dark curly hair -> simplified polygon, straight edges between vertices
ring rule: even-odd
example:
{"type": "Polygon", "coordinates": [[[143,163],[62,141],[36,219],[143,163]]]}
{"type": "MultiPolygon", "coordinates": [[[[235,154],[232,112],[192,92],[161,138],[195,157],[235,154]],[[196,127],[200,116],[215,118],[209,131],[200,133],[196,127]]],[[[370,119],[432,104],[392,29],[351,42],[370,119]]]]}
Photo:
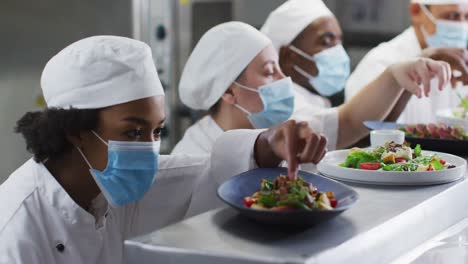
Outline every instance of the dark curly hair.
{"type": "Polygon", "coordinates": [[[98,109],[83,110],[79,109],[66,109],[50,108],[43,111],[33,112],[26,113],[17,123],[14,132],[22,134],[26,141],[27,150],[33,154],[35,162],[42,162],[47,159],[54,159],[71,150],[73,146],[67,139],[67,136],[74,136],[83,131],[89,131],[96,128],[98,121],[98,109]]]}

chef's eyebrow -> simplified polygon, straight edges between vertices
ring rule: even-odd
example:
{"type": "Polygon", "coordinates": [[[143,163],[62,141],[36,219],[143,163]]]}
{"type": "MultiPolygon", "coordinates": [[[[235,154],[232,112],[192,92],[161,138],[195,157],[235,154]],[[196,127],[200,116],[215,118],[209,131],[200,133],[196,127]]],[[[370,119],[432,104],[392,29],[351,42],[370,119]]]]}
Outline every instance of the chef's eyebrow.
{"type": "MultiPolygon", "coordinates": [[[[124,121],[140,125],[147,126],[151,124],[152,123],[143,118],[139,117],[127,117],[121,120],[124,121]]],[[[164,117],[159,123],[159,125],[162,125],[166,120],[164,117]]]]}

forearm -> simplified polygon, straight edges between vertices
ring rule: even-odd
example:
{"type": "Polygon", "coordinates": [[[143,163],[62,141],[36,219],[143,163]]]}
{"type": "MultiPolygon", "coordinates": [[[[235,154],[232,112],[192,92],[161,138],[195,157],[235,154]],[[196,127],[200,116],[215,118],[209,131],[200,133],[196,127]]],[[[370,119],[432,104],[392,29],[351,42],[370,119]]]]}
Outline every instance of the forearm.
{"type": "Polygon", "coordinates": [[[339,127],[337,148],[342,148],[346,147],[356,142],[367,134],[368,130],[364,126],[362,122],[366,120],[383,120],[387,117],[394,106],[403,93],[403,89],[399,86],[392,73],[390,67],[364,88],[348,102],[339,108],[339,127]]]}

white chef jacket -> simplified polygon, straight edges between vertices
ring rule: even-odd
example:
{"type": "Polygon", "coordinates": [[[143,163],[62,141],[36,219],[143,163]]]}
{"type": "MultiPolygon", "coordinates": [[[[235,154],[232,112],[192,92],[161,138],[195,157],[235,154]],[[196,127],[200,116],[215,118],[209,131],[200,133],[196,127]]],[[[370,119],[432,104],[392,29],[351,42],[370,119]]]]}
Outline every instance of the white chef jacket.
{"type": "MultiPolygon", "coordinates": [[[[412,26],[393,39],[388,42],[382,43],[373,49],[363,58],[349,78],[346,85],[345,92],[346,102],[355,95],[368,84],[375,79],[390,65],[420,56],[422,50],[412,26]]],[[[413,96],[408,103],[397,122],[404,123],[425,123],[436,122],[436,112],[442,109],[456,107],[460,102],[454,90],[446,88],[442,91],[438,90],[437,81],[434,80],[431,84],[431,90],[430,97],[419,99],[413,96]]],[[[459,86],[456,90],[463,94],[463,86],[459,86]]],[[[385,98],[376,98],[376,100],[385,100],[385,98]]]]}
{"type": "MultiPolygon", "coordinates": [[[[331,108],[331,104],[330,100],[324,97],[311,92],[307,89],[294,82],[293,83],[294,92],[295,98],[297,98],[301,100],[296,100],[296,103],[304,103],[308,105],[312,105],[316,107],[325,109],[326,108],[331,108]]],[[[303,106],[299,106],[297,107],[301,107],[303,106]]]]}
{"type": "Polygon", "coordinates": [[[305,88],[296,83],[293,82],[295,94],[295,107],[294,112],[291,118],[298,121],[306,121],[312,129],[325,135],[328,140],[327,150],[335,150],[336,148],[339,125],[339,119],[338,110],[336,107],[332,108],[329,100],[321,96],[315,94],[309,91],[305,88]]]}
{"type": "Polygon", "coordinates": [[[184,135],[182,139],[173,149],[172,154],[192,154],[197,155],[211,153],[212,148],[216,140],[224,133],[223,129],[219,126],[211,116],[212,115],[207,115],[188,128],[184,135]]]}
{"type": "Polygon", "coordinates": [[[123,262],[123,240],[150,232],[156,229],[180,220],[186,215],[193,215],[217,207],[220,203],[216,196],[216,189],[219,184],[230,177],[254,167],[253,149],[259,130],[236,130],[222,135],[213,146],[212,156],[160,156],[158,175],[154,185],[142,200],[120,208],[110,208],[102,195],[95,199],[89,212],[78,206],[49,172],[44,165],[30,160],[12,174],[0,188],[0,264],[27,264],[31,263],[50,264],[108,264],[118,264],[123,262]]]}
{"type": "MultiPolygon", "coordinates": [[[[307,97],[295,95],[295,110],[291,118],[298,121],[304,121],[308,122],[310,127],[319,132],[327,136],[328,140],[328,150],[332,150],[336,149],[338,126],[338,112],[336,108],[326,108],[326,103],[321,96],[311,97],[307,97]],[[304,98],[313,99],[309,103],[304,98]]],[[[187,129],[181,141],[175,147],[171,154],[179,154],[183,153],[190,154],[203,154],[210,153],[213,145],[217,138],[223,134],[223,130],[209,114],[187,129]]],[[[296,91],[302,89],[311,95],[308,91],[294,83],[296,91]]]]}

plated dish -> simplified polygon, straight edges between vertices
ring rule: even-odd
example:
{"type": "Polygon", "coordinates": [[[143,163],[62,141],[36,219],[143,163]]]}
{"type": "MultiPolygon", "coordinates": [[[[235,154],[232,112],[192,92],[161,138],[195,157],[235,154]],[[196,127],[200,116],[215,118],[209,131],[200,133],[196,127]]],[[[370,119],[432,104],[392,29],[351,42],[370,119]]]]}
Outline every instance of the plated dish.
{"type": "Polygon", "coordinates": [[[243,201],[246,207],[259,210],[274,210],[278,211],[295,210],[311,210],[315,209],[322,210],[331,210],[336,207],[338,203],[333,192],[321,192],[314,186],[310,183],[306,181],[300,176],[293,180],[292,180],[282,174],[274,180],[262,179],[260,183],[259,190],[252,195],[244,198],[243,201]]]}
{"type": "Polygon", "coordinates": [[[351,149],[344,162],[338,165],[342,167],[365,170],[378,170],[387,171],[410,172],[438,171],[456,168],[456,165],[451,164],[434,154],[423,154],[421,146],[418,144],[414,149],[405,144],[398,144],[394,142],[388,142],[383,145],[372,148],[368,150],[357,148],[351,149]]]}
{"type": "Polygon", "coordinates": [[[349,182],[374,185],[429,185],[446,183],[456,181],[463,177],[466,171],[466,159],[446,153],[421,150],[421,154],[416,157],[419,148],[410,150],[407,148],[395,148],[395,151],[390,151],[378,149],[378,154],[374,154],[375,148],[369,148],[357,151],[355,150],[340,150],[328,152],[324,158],[317,166],[318,171],[322,174],[333,179],[349,182]]]}
{"type": "MultiPolygon", "coordinates": [[[[356,191],[342,183],[317,174],[299,171],[302,183],[312,183],[310,190],[316,195],[321,191],[324,200],[325,196],[331,201],[326,192],[333,192],[333,197],[336,201],[335,208],[330,201],[331,208],[323,209],[317,208],[305,209],[307,208],[298,209],[299,204],[290,205],[286,208],[280,208],[280,210],[264,209],[260,210],[252,207],[253,204],[251,200],[246,206],[244,198],[251,197],[257,192],[262,189],[262,181],[265,188],[265,180],[274,183],[279,175],[287,175],[287,168],[260,168],[245,172],[231,178],[222,184],[218,189],[218,197],[227,204],[237,211],[243,216],[253,220],[262,224],[291,226],[298,227],[306,227],[316,225],[323,222],[328,221],[353,206],[358,201],[358,195],[356,191]],[[315,194],[315,187],[317,191],[315,194]]],[[[294,191],[288,193],[293,195],[294,191]]],[[[272,204],[271,208],[276,207],[272,204]]],[[[321,201],[319,198],[316,202],[321,201]]],[[[308,184],[303,184],[304,187],[308,184]]]]}

